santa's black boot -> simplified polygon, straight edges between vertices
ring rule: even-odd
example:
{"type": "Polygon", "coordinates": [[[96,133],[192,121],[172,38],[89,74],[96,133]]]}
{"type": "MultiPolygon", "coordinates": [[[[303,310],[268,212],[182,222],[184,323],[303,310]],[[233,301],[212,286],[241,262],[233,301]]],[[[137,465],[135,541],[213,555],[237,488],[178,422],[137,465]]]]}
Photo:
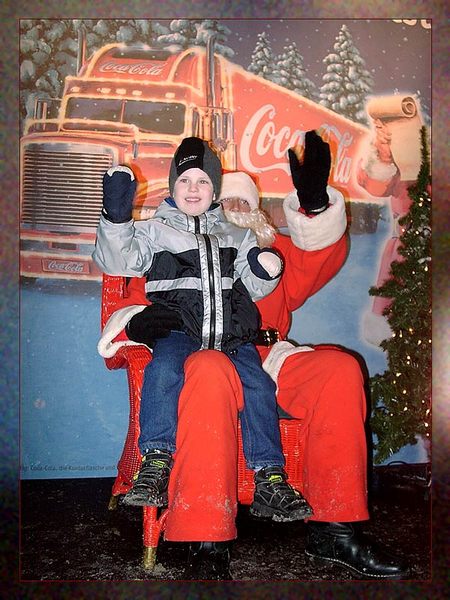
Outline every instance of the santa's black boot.
{"type": "Polygon", "coordinates": [[[408,568],[399,560],[392,556],[386,551],[366,537],[361,531],[359,523],[353,522],[344,523],[338,522],[327,522],[309,521],[307,525],[307,542],[305,554],[315,561],[333,563],[340,565],[349,569],[361,576],[373,579],[408,578],[408,568]]]}
{"type": "Polygon", "coordinates": [[[189,552],[187,566],[185,572],[184,579],[201,581],[204,580],[233,580],[229,571],[230,557],[230,542],[224,541],[222,542],[192,542],[189,547],[189,552]]]}

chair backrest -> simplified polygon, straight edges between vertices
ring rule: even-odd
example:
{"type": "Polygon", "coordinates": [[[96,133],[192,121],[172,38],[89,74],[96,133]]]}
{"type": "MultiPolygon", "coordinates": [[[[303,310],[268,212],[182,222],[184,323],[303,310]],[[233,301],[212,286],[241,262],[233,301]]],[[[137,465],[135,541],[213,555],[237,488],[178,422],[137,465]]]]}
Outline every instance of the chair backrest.
{"type": "Polygon", "coordinates": [[[126,286],[125,278],[120,276],[114,276],[103,274],[102,285],[101,314],[101,329],[103,329],[108,319],[116,309],[118,304],[124,297],[126,286]]]}

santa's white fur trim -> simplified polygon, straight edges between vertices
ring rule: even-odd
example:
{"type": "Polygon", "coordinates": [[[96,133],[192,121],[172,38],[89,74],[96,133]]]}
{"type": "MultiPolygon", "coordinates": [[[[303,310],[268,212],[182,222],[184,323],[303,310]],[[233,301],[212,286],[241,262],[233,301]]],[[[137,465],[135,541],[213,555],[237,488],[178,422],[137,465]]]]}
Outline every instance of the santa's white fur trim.
{"type": "Polygon", "coordinates": [[[219,202],[227,198],[239,198],[247,201],[251,209],[258,208],[260,200],[258,190],[252,178],[246,172],[233,172],[229,173],[225,173],[222,177],[222,184],[219,202]]]}
{"type": "Polygon", "coordinates": [[[263,368],[277,385],[278,390],[278,386],[277,382],[279,373],[285,361],[290,356],[302,352],[314,351],[314,349],[308,346],[296,346],[287,341],[279,341],[273,345],[268,355],[262,365],[263,368]]]}
{"type": "Polygon", "coordinates": [[[296,191],[291,192],[285,199],[283,203],[283,207],[292,241],[300,249],[308,251],[321,250],[329,246],[339,240],[345,232],[347,225],[347,219],[345,209],[345,202],[342,193],[328,185],[327,190],[329,198],[329,207],[323,212],[311,218],[299,211],[299,201],[296,191]]]}
{"type": "Polygon", "coordinates": [[[118,310],[113,313],[107,322],[104,328],[100,339],[97,345],[98,353],[104,358],[110,358],[115,355],[115,354],[120,347],[130,345],[143,345],[131,340],[120,340],[115,342],[113,341],[125,327],[128,322],[133,316],[146,308],[146,305],[132,305],[118,310]]]}

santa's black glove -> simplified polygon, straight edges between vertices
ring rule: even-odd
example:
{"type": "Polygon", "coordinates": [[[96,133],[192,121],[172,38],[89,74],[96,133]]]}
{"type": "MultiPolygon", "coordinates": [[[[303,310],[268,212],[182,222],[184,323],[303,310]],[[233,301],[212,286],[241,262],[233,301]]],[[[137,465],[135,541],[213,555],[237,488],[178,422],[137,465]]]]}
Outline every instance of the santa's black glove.
{"type": "Polygon", "coordinates": [[[135,176],[130,168],[119,164],[119,166],[110,168],[103,176],[103,205],[102,214],[108,220],[114,223],[123,223],[132,219],[132,206],[137,184],[135,176]]]}
{"type": "Polygon", "coordinates": [[[132,317],[125,327],[125,332],[130,340],[147,345],[148,347],[152,348],[156,339],[160,338],[167,337],[171,331],[183,331],[183,323],[179,314],[171,309],[159,304],[153,304],[148,306],[132,317]]]}
{"type": "Polygon", "coordinates": [[[297,191],[297,195],[301,206],[307,214],[316,214],[322,212],[327,208],[329,199],[327,192],[327,186],[331,163],[329,144],[323,141],[319,135],[314,131],[308,131],[305,136],[305,146],[302,164],[298,159],[294,151],[290,148],[288,151],[290,167],[293,183],[297,191]]]}

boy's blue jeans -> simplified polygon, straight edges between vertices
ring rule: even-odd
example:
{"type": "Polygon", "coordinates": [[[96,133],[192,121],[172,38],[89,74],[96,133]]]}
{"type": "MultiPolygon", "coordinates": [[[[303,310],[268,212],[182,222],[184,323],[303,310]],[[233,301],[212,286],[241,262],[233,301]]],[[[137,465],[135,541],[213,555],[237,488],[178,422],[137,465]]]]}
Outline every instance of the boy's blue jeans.
{"type": "MultiPolygon", "coordinates": [[[[176,448],[175,444],[178,415],[178,399],[184,383],[184,363],[189,356],[200,348],[200,344],[182,332],[171,332],[168,337],[157,339],[153,349],[153,358],[145,368],[141,399],[139,448],[142,455],[153,449],[164,449],[174,452],[176,448]]],[[[276,386],[268,374],[262,369],[260,357],[254,345],[249,342],[239,347],[236,354],[227,355],[234,364],[242,383],[244,395],[244,408],[240,414],[243,448],[247,466],[255,471],[267,466],[284,466],[285,462],[281,447],[276,400],[276,386]]]]}

